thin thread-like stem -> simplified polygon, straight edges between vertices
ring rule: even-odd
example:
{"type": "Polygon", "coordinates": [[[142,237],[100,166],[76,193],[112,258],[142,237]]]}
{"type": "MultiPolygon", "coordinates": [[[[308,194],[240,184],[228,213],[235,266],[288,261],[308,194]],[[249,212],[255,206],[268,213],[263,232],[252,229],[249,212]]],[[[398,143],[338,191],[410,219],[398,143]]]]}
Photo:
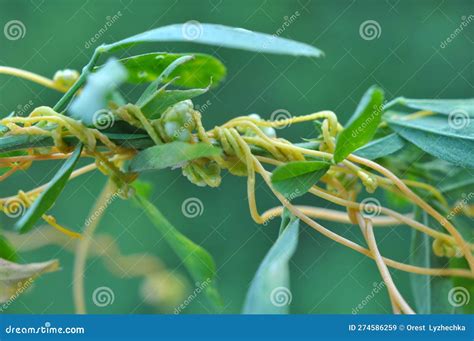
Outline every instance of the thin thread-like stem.
{"type": "MultiPolygon", "coordinates": [[[[380,211],[379,212],[395,218],[400,221],[415,229],[420,231],[434,238],[439,238],[451,242],[455,242],[455,240],[452,236],[446,235],[446,234],[435,230],[407,216],[379,205],[376,209],[380,211]]],[[[311,193],[317,196],[341,206],[353,208],[358,210],[364,206],[362,203],[355,202],[337,197],[325,191],[317,186],[313,186],[309,191],[311,193]]],[[[474,245],[469,245],[470,249],[474,249],[474,245]]]]}
{"type": "MultiPolygon", "coordinates": [[[[73,179],[89,172],[96,169],[97,165],[94,163],[92,163],[76,170],[72,172],[71,177],[70,175],[69,180],[73,179]]],[[[44,190],[45,190],[49,183],[46,183],[31,190],[25,193],[29,196],[34,196],[39,194],[40,193],[44,190]]],[[[5,198],[0,198],[0,205],[9,200],[11,200],[17,197],[17,195],[13,195],[15,196],[3,197],[5,198]]]]}
{"type": "MultiPolygon", "coordinates": [[[[353,224],[346,211],[340,211],[324,208],[301,205],[295,205],[295,207],[309,217],[314,218],[347,224],[353,224]]],[[[397,219],[387,216],[372,217],[373,222],[373,226],[383,227],[388,226],[394,226],[404,224],[397,219]]],[[[274,218],[282,215],[284,208],[283,206],[278,206],[265,211],[262,215],[262,218],[265,222],[274,218]]],[[[404,215],[411,219],[412,215],[404,215]]]]}
{"type": "Polygon", "coordinates": [[[60,92],[66,92],[68,89],[61,86],[50,79],[32,72],[12,67],[0,66],[0,74],[4,74],[13,76],[25,79],[43,86],[49,88],[56,90],[60,92]]]}
{"type": "MultiPolygon", "coordinates": [[[[255,157],[256,171],[261,174],[261,175],[268,186],[283,205],[294,215],[314,229],[329,238],[366,256],[373,258],[371,252],[367,249],[354,242],[347,239],[327,229],[302,213],[302,212],[297,209],[277,191],[273,187],[268,173],[255,157]]],[[[383,257],[383,259],[388,266],[404,271],[419,274],[439,276],[457,276],[470,278],[474,278],[474,274],[468,270],[460,269],[428,268],[420,267],[402,263],[383,257]]]]}
{"type": "MultiPolygon", "coordinates": [[[[376,207],[380,212],[396,219],[400,222],[429,235],[434,238],[440,238],[451,242],[455,242],[454,238],[441,232],[435,230],[413,219],[409,216],[401,214],[397,212],[382,206],[376,207]]],[[[314,185],[309,191],[310,193],[341,206],[359,210],[363,205],[363,204],[338,197],[314,185]]],[[[263,157],[257,156],[257,160],[267,163],[275,165],[283,164],[283,162],[263,157]]],[[[474,249],[474,244],[467,244],[473,251],[474,249]]]]}
{"type": "Polygon", "coordinates": [[[395,175],[390,171],[374,162],[351,154],[348,158],[350,160],[366,166],[384,175],[393,181],[393,182],[404,194],[436,220],[452,235],[467,261],[472,272],[474,275],[474,257],[468,244],[467,244],[462,236],[450,222],[412,191],[395,175]]]}
{"type": "Polygon", "coordinates": [[[88,224],[87,223],[83,232],[83,237],[78,244],[75,258],[73,276],[73,295],[76,314],[86,314],[86,307],[84,291],[84,275],[87,258],[87,252],[92,241],[93,235],[100,222],[102,216],[106,208],[106,203],[109,199],[114,187],[113,183],[109,179],[106,184],[94,205],[87,220],[88,224]]]}
{"type": "Polygon", "coordinates": [[[358,215],[359,223],[364,231],[365,236],[368,244],[376,263],[380,273],[384,281],[389,292],[391,297],[396,305],[400,308],[403,313],[408,314],[416,314],[413,310],[408,304],[400,293],[394,282],[392,278],[385,262],[379,251],[375,238],[372,226],[370,219],[362,219],[359,213],[358,215]]]}

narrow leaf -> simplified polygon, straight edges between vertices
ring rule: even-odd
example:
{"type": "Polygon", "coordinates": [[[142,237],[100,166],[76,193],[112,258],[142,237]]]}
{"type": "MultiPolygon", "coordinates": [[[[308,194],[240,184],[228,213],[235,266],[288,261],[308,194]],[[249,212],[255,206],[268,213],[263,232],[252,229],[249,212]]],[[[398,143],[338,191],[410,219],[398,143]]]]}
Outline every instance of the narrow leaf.
{"type": "MultiPolygon", "coordinates": [[[[0,137],[3,133],[4,134],[9,131],[9,128],[1,124],[0,125],[0,137]]],[[[4,117],[1,117],[1,119],[6,118],[13,117],[15,114],[14,110],[13,112],[12,112],[4,117]]]]}
{"type": "MultiPolygon", "coordinates": [[[[54,146],[54,142],[52,138],[47,136],[41,136],[37,135],[33,136],[19,135],[14,135],[0,138],[0,153],[31,148],[51,147],[54,146]]],[[[147,148],[154,145],[154,142],[150,139],[148,135],[136,134],[114,134],[104,132],[104,135],[108,136],[115,144],[129,148],[140,150],[147,148]]],[[[69,145],[76,145],[81,142],[76,137],[70,136],[65,136],[64,141],[69,145]]],[[[99,140],[98,145],[103,145],[99,140]]]]}
{"type": "Polygon", "coordinates": [[[364,146],[356,150],[353,154],[370,160],[374,160],[394,153],[402,149],[405,145],[405,141],[396,134],[394,133],[381,138],[370,142],[364,146]]]}
{"type": "Polygon", "coordinates": [[[150,119],[154,119],[159,118],[164,111],[171,106],[179,102],[190,99],[194,98],[207,92],[209,87],[201,89],[175,90],[166,90],[166,86],[164,86],[151,95],[147,101],[140,106],[141,111],[150,119]]]}
{"type": "Polygon", "coordinates": [[[474,177],[466,170],[466,177],[462,178],[457,178],[461,175],[456,175],[456,178],[451,181],[443,182],[439,187],[440,192],[444,194],[449,194],[452,196],[459,191],[465,192],[474,192],[474,177]]]}
{"type": "MultiPolygon", "coordinates": [[[[414,274],[410,274],[410,280],[414,298],[417,313],[424,314],[445,314],[453,312],[453,306],[450,305],[447,300],[442,298],[448,297],[448,293],[452,286],[451,278],[445,277],[431,277],[426,275],[414,274]]],[[[432,249],[432,239],[424,233],[414,229],[412,229],[412,236],[410,258],[410,264],[417,266],[428,268],[441,268],[446,267],[446,260],[434,255],[432,249]]],[[[427,214],[416,209],[415,216],[417,220],[421,220],[426,226],[436,226],[431,219],[428,218],[427,214]]]]}
{"type": "Polygon", "coordinates": [[[425,110],[447,115],[459,113],[465,113],[467,116],[474,117],[474,98],[466,99],[411,99],[402,97],[398,97],[390,102],[384,107],[387,109],[395,105],[402,105],[412,109],[425,110]]]}
{"type": "Polygon", "coordinates": [[[2,153],[30,148],[33,146],[51,146],[45,142],[48,140],[48,136],[38,135],[9,135],[11,136],[0,137],[0,153],[2,153]]]}
{"type": "Polygon", "coordinates": [[[204,143],[199,143],[193,144],[177,141],[174,142],[153,146],[142,151],[133,159],[129,162],[129,171],[134,172],[140,172],[148,170],[162,169],[179,165],[187,161],[203,157],[208,157],[218,155],[221,153],[221,149],[204,143]]]}
{"type": "Polygon", "coordinates": [[[10,298],[15,297],[27,289],[37,277],[45,273],[53,272],[59,270],[59,262],[56,260],[40,263],[20,264],[14,263],[0,258],[0,303],[3,303],[9,300],[10,298]]]}
{"type": "Polygon", "coordinates": [[[0,233],[0,258],[5,260],[14,262],[18,259],[16,251],[12,244],[7,240],[5,236],[0,233]]]}
{"type": "Polygon", "coordinates": [[[381,120],[383,112],[383,108],[384,94],[382,90],[376,86],[371,86],[363,96],[356,110],[347,124],[344,130],[339,134],[334,155],[334,159],[337,164],[346,158],[350,154],[370,141],[373,137],[381,120]]]}
{"type": "Polygon", "coordinates": [[[28,209],[24,215],[19,219],[15,225],[15,229],[21,233],[25,233],[32,229],[37,220],[51,208],[58,197],[61,193],[74,169],[76,164],[80,157],[82,150],[82,143],[76,147],[76,148],[71,157],[64,162],[62,166],[49,183],[46,188],[28,209]]]}
{"type": "Polygon", "coordinates": [[[290,279],[289,262],[295,251],[298,243],[299,224],[299,220],[292,216],[289,221],[282,217],[282,227],[280,235],[263,260],[258,269],[252,281],[244,303],[243,314],[287,314],[292,298],[292,294],[290,288],[290,279]]]}
{"type": "Polygon", "coordinates": [[[402,137],[429,154],[462,167],[474,168],[474,153],[470,152],[474,150],[474,123],[466,120],[466,125],[457,127],[452,125],[447,117],[437,116],[427,117],[415,120],[404,120],[393,116],[387,119],[389,127],[402,137]]]}
{"type": "Polygon", "coordinates": [[[327,172],[330,166],[330,163],[323,161],[296,161],[287,163],[276,168],[272,173],[271,179],[273,187],[279,192],[287,198],[291,199],[304,194],[327,172]]]}
{"type": "Polygon", "coordinates": [[[300,56],[319,57],[323,55],[322,51],[309,45],[272,35],[254,32],[240,28],[234,28],[221,25],[200,23],[196,21],[192,21],[182,24],[176,24],[158,28],[133,36],[112,44],[105,46],[105,49],[111,51],[127,47],[136,44],[169,41],[180,42],[190,42],[259,52],[300,56]]]}
{"type": "Polygon", "coordinates": [[[204,249],[190,240],[176,229],[149,200],[143,195],[138,192],[135,198],[136,202],[143,208],[146,214],[168,244],[181,260],[195,282],[199,282],[198,286],[203,287],[207,297],[214,306],[219,307],[223,304],[216,287],[215,281],[216,277],[216,268],[215,263],[211,255],[204,249]]]}
{"type": "MultiPolygon", "coordinates": [[[[212,82],[213,86],[217,86],[226,76],[226,68],[218,59],[212,56],[204,54],[193,54],[194,58],[183,65],[178,69],[171,72],[168,76],[163,79],[164,83],[176,78],[174,85],[190,88],[203,88],[212,82]]],[[[187,54],[161,53],[148,53],[118,60],[125,66],[128,72],[128,81],[135,83],[152,82],[174,61],[186,55],[187,54]]]]}
{"type": "MultiPolygon", "coordinates": [[[[184,55],[171,62],[158,76],[147,88],[138,100],[137,103],[138,106],[142,107],[149,101],[153,98],[153,94],[157,91],[160,84],[164,82],[164,80],[169,78],[171,73],[175,71],[179,66],[188,62],[194,58],[189,55],[184,55]]],[[[170,80],[169,79],[168,84],[170,84],[178,78],[174,78],[170,80]]]]}

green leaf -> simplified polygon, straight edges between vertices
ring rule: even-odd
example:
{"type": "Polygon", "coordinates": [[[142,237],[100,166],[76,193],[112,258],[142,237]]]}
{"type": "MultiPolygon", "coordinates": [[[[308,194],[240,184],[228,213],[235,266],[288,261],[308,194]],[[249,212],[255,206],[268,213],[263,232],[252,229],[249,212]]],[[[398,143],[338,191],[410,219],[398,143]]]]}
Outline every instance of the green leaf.
{"type": "Polygon", "coordinates": [[[16,251],[12,244],[7,240],[5,236],[3,236],[0,232],[0,258],[10,261],[14,262],[18,259],[16,251]]]}
{"type": "Polygon", "coordinates": [[[356,150],[353,154],[370,160],[374,160],[394,153],[402,149],[405,145],[405,141],[396,134],[394,133],[381,138],[370,142],[364,146],[356,150]]]}
{"type": "Polygon", "coordinates": [[[393,115],[391,118],[387,118],[387,122],[390,128],[402,137],[429,154],[462,167],[474,168],[474,153],[470,152],[474,150],[474,123],[468,120],[465,126],[456,127],[450,123],[448,117],[436,116],[427,117],[415,120],[404,120],[393,115]]]}
{"type": "Polygon", "coordinates": [[[108,108],[108,101],[112,99],[112,96],[117,96],[114,91],[127,79],[127,71],[116,59],[110,59],[102,68],[88,76],[86,85],[80,94],[72,103],[68,112],[70,113],[71,117],[81,121],[87,125],[93,125],[96,118],[94,116],[97,112],[108,108]]]}
{"type": "Polygon", "coordinates": [[[287,198],[291,199],[304,194],[327,172],[330,166],[330,163],[323,161],[295,161],[287,163],[276,168],[272,173],[271,179],[273,187],[279,192],[287,198]]]}
{"type": "Polygon", "coordinates": [[[444,194],[448,194],[456,196],[456,193],[460,191],[465,192],[474,192],[474,177],[467,170],[464,174],[457,174],[452,181],[444,181],[439,187],[440,192],[444,194]],[[460,176],[466,176],[463,178],[460,176]]]}
{"type": "MultiPolygon", "coordinates": [[[[193,54],[194,58],[186,63],[163,79],[164,82],[169,82],[176,78],[174,85],[190,88],[203,88],[210,84],[212,79],[213,86],[217,86],[226,76],[226,67],[216,58],[206,54],[193,54]]],[[[185,54],[163,53],[148,53],[118,60],[125,66],[128,71],[128,81],[135,83],[152,82],[173,62],[179,58],[187,55],[185,54]]]]}
{"type": "MultiPolygon", "coordinates": [[[[0,125],[0,137],[3,133],[4,134],[10,130],[9,128],[1,124],[0,125]]],[[[13,117],[15,114],[14,110],[13,112],[12,112],[4,117],[1,117],[1,119],[6,118],[13,117]]]]}
{"type": "MultiPolygon", "coordinates": [[[[169,78],[171,73],[175,71],[178,67],[188,62],[194,58],[189,55],[184,55],[173,61],[161,72],[158,76],[147,88],[138,100],[136,104],[141,107],[142,107],[149,101],[153,98],[153,94],[158,90],[158,86],[165,81],[163,80],[169,78]]],[[[178,78],[174,78],[169,80],[167,84],[170,84],[178,78]]]]}
{"type": "Polygon", "coordinates": [[[209,89],[210,85],[206,88],[202,89],[176,90],[167,90],[167,87],[177,79],[173,79],[159,89],[156,88],[166,79],[168,79],[173,72],[181,69],[180,66],[192,60],[194,56],[186,55],[175,60],[169,65],[165,69],[147,88],[138,100],[137,105],[146,116],[152,119],[160,117],[163,112],[169,107],[181,101],[193,98],[204,93],[209,89]]]}
{"type": "MultiPolygon", "coordinates": [[[[31,148],[51,147],[55,145],[52,137],[35,135],[34,136],[18,135],[13,135],[1,138],[0,139],[0,153],[31,148]]],[[[107,136],[116,144],[128,148],[140,150],[147,148],[154,145],[154,142],[150,139],[148,135],[138,134],[118,134],[102,132],[107,136]]],[[[67,136],[63,138],[66,143],[73,146],[81,142],[75,137],[71,136],[67,136]]],[[[99,140],[97,145],[103,145],[99,140]]]]}
{"type": "Polygon", "coordinates": [[[82,143],[76,147],[76,148],[70,158],[65,161],[59,170],[51,180],[41,194],[28,209],[24,215],[19,219],[15,225],[15,229],[21,233],[25,233],[32,229],[37,220],[41,218],[53,205],[56,200],[61,193],[75,167],[75,166],[81,155],[82,149],[82,143]]]}
{"type": "Polygon", "coordinates": [[[122,40],[105,46],[104,49],[111,51],[131,46],[136,44],[168,41],[181,42],[192,42],[202,44],[267,53],[282,54],[298,56],[319,57],[323,55],[322,51],[309,45],[272,35],[254,32],[240,28],[234,28],[221,25],[200,23],[196,21],[190,21],[183,24],[175,24],[154,29],[122,40]]]}
{"type": "Polygon", "coordinates": [[[40,263],[20,264],[14,263],[0,258],[0,303],[7,302],[10,298],[15,297],[22,293],[31,286],[34,280],[39,276],[46,273],[57,271],[59,270],[59,262],[55,260],[40,263]]]}
{"type": "Polygon", "coordinates": [[[299,228],[299,220],[294,217],[287,219],[287,211],[282,218],[282,227],[280,231],[280,235],[263,260],[258,269],[252,281],[244,303],[243,314],[287,314],[292,298],[292,294],[290,290],[290,285],[289,262],[297,248],[299,228]]]}
{"type": "Polygon", "coordinates": [[[138,193],[134,197],[136,201],[144,210],[149,219],[162,235],[165,240],[181,260],[186,268],[189,272],[194,281],[198,282],[197,286],[203,288],[206,295],[210,301],[214,306],[219,307],[223,304],[215,284],[216,276],[216,268],[215,263],[211,255],[204,249],[190,240],[176,229],[163,215],[144,195],[138,193]]]}
{"type": "MultiPolygon", "coordinates": [[[[446,299],[452,286],[451,278],[447,277],[430,276],[410,273],[410,280],[414,297],[415,305],[417,313],[422,314],[445,314],[453,312],[453,308],[446,299]]],[[[410,258],[410,264],[417,266],[429,268],[446,268],[447,260],[434,255],[432,249],[432,239],[424,233],[414,229],[412,229],[412,236],[410,258]]],[[[423,222],[426,226],[436,226],[435,222],[424,212],[421,213],[419,209],[415,209],[415,217],[423,222]]]]}
{"type": "Polygon", "coordinates": [[[151,183],[150,182],[142,181],[138,179],[133,182],[133,187],[134,189],[136,194],[139,195],[148,199],[151,197],[153,191],[153,187],[151,183]]]}
{"type": "Polygon", "coordinates": [[[177,141],[173,142],[154,146],[146,149],[137,154],[129,163],[129,171],[134,172],[140,172],[149,170],[160,169],[176,166],[188,161],[203,157],[209,157],[221,154],[221,149],[204,143],[199,143],[193,144],[177,141]]]}
{"type": "Polygon", "coordinates": [[[18,150],[30,148],[32,146],[49,146],[44,142],[48,140],[48,136],[36,135],[9,135],[11,136],[0,137],[0,153],[3,153],[18,150]]]}
{"type": "Polygon", "coordinates": [[[474,117],[474,98],[466,99],[411,99],[402,97],[398,97],[390,102],[384,107],[387,109],[397,104],[405,106],[414,109],[432,111],[438,113],[447,115],[458,112],[462,112],[466,113],[469,117],[474,117]]]}
{"type": "Polygon", "coordinates": [[[190,99],[196,97],[205,93],[209,90],[209,87],[201,89],[175,90],[166,90],[167,84],[154,93],[153,95],[149,97],[147,101],[140,106],[141,110],[147,118],[151,119],[155,119],[160,117],[163,112],[169,107],[179,102],[190,99]]]}
{"type": "Polygon", "coordinates": [[[339,134],[334,155],[334,159],[337,164],[346,158],[350,154],[360,147],[371,141],[377,129],[382,117],[384,96],[383,90],[376,86],[371,86],[363,96],[350,120],[346,125],[345,129],[339,134]]]}

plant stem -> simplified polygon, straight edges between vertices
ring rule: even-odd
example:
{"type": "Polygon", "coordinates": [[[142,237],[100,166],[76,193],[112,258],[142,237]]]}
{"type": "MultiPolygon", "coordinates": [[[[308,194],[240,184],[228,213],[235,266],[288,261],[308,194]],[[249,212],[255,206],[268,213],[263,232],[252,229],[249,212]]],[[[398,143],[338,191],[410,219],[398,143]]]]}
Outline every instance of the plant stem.
{"type": "MultiPolygon", "coordinates": [[[[379,206],[380,213],[390,216],[409,226],[422,232],[434,238],[438,238],[446,240],[452,242],[457,242],[453,237],[442,232],[437,231],[409,217],[387,208],[382,206],[379,206]]],[[[352,208],[358,210],[361,208],[362,203],[346,200],[333,195],[322,189],[317,186],[314,186],[308,191],[318,197],[322,198],[335,204],[340,206],[352,208]]],[[[474,245],[470,244],[469,247],[473,250],[474,245]]]]}
{"type": "Polygon", "coordinates": [[[85,82],[88,76],[92,70],[98,60],[100,56],[104,51],[103,46],[98,46],[100,47],[96,48],[89,62],[85,65],[79,78],[74,84],[62,97],[56,104],[53,108],[57,113],[63,111],[71,99],[74,95],[85,82]]]}
{"type": "Polygon", "coordinates": [[[74,265],[73,278],[73,294],[76,314],[86,314],[86,308],[84,292],[84,276],[88,250],[94,233],[106,208],[106,203],[112,193],[114,186],[112,180],[107,180],[107,182],[94,205],[87,220],[90,224],[86,226],[83,232],[83,238],[78,242],[74,265]],[[94,219],[90,218],[94,215],[94,219]]]}
{"type": "Polygon", "coordinates": [[[404,194],[436,220],[449,232],[456,242],[462,252],[468,263],[472,273],[474,274],[474,257],[469,246],[463,238],[462,236],[450,222],[406,186],[397,176],[387,169],[369,160],[351,154],[348,158],[350,160],[366,166],[382,174],[393,181],[394,185],[398,187],[404,194]]]}
{"type": "MultiPolygon", "coordinates": [[[[346,211],[340,211],[324,208],[300,205],[295,205],[295,207],[309,217],[325,220],[347,224],[353,224],[348,215],[346,211]]],[[[375,226],[393,226],[405,224],[397,219],[387,216],[382,216],[378,217],[372,217],[374,227],[375,226]]],[[[278,206],[265,211],[262,215],[262,220],[267,221],[271,219],[282,215],[284,207],[282,206],[278,206]]],[[[413,217],[410,215],[405,216],[410,219],[413,217]]]]}
{"type": "MultiPolygon", "coordinates": [[[[301,212],[272,187],[269,174],[263,167],[257,159],[255,159],[256,171],[261,174],[262,177],[274,194],[287,209],[293,214],[311,227],[325,236],[368,257],[373,258],[373,256],[369,250],[356,243],[341,236],[329,230],[316,222],[301,212]]],[[[398,262],[388,258],[382,257],[386,264],[391,267],[404,271],[413,273],[438,276],[457,276],[469,278],[474,278],[474,276],[471,271],[462,269],[427,268],[420,267],[398,262]]]]}
{"type": "MultiPolygon", "coordinates": [[[[74,171],[73,172],[69,178],[69,180],[70,180],[84,174],[97,168],[97,166],[94,162],[90,164],[85,166],[81,168],[74,171]]],[[[29,196],[33,196],[38,194],[42,191],[47,187],[49,183],[46,183],[27,192],[26,195],[29,196]]],[[[17,195],[13,195],[15,196],[3,197],[5,198],[0,198],[0,205],[6,201],[9,200],[13,199],[17,197],[17,195]]]]}
{"type": "Polygon", "coordinates": [[[25,70],[19,69],[12,67],[0,66],[0,74],[4,74],[11,75],[17,77],[22,78],[49,88],[62,92],[66,92],[67,90],[57,84],[52,80],[43,76],[25,70]]]}
{"type": "Polygon", "coordinates": [[[394,307],[399,307],[403,313],[408,314],[416,314],[413,310],[407,303],[398,290],[392,278],[385,262],[379,251],[375,238],[372,226],[370,219],[363,219],[359,212],[357,215],[357,219],[367,242],[370,250],[379,270],[383,280],[387,287],[392,303],[394,307]]]}
{"type": "MultiPolygon", "coordinates": [[[[93,256],[101,258],[106,268],[114,275],[123,278],[145,277],[154,274],[160,274],[164,276],[171,276],[161,259],[150,253],[139,253],[127,254],[123,252],[112,235],[104,234],[94,236],[94,245],[98,246],[90,249],[88,253],[89,257],[93,256]]],[[[29,252],[40,249],[47,246],[56,245],[61,247],[70,252],[77,252],[77,241],[71,241],[68,237],[53,230],[48,226],[41,226],[26,235],[20,235],[16,233],[5,231],[4,233],[8,240],[12,242],[16,247],[18,251],[25,252],[29,252]]]]}

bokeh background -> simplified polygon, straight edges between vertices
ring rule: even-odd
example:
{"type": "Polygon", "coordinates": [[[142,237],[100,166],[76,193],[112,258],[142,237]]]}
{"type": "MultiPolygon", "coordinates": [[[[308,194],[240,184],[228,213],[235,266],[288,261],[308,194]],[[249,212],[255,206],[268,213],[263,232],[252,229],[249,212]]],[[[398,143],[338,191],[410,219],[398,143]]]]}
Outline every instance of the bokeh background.
{"type": "MultiPolygon", "coordinates": [[[[372,84],[378,84],[384,88],[389,99],[401,95],[416,98],[449,98],[474,97],[474,67],[473,58],[474,24],[470,23],[449,44],[442,44],[474,10],[474,1],[435,1],[379,0],[354,1],[332,0],[318,1],[298,0],[294,1],[154,0],[71,0],[65,1],[31,0],[0,0],[0,29],[11,20],[20,20],[26,28],[24,38],[9,41],[0,31],[0,64],[22,68],[51,77],[56,70],[66,68],[80,69],[88,60],[97,44],[115,41],[155,27],[192,20],[236,26],[273,34],[298,10],[299,16],[283,31],[282,36],[311,44],[325,51],[325,58],[313,59],[261,54],[183,43],[166,43],[134,49],[131,53],[149,51],[206,52],[220,58],[228,68],[228,76],[222,86],[195,100],[198,105],[208,104],[204,114],[204,126],[212,127],[238,115],[257,113],[266,118],[276,109],[284,109],[294,115],[329,109],[335,111],[344,123],[350,116],[363,92],[372,84]],[[375,20],[381,27],[375,38],[367,40],[360,35],[360,26],[368,20],[375,20]],[[88,41],[117,13],[121,16],[88,48],[88,41]]],[[[226,175],[219,189],[198,188],[187,181],[179,172],[170,170],[148,174],[143,178],[154,183],[154,201],[171,222],[194,241],[205,247],[215,258],[218,269],[218,285],[226,304],[221,313],[239,313],[250,282],[259,264],[277,236],[279,223],[276,219],[265,226],[259,226],[251,220],[247,205],[245,179],[226,175]],[[194,218],[184,216],[181,208],[185,199],[196,197],[204,204],[202,214],[194,218]]],[[[373,262],[325,238],[306,226],[302,226],[298,249],[291,262],[292,313],[349,313],[370,294],[381,279],[373,262]]],[[[183,277],[188,284],[186,295],[193,291],[193,285],[182,265],[144,215],[129,202],[115,200],[110,206],[98,230],[98,235],[112,235],[123,254],[148,253],[160,258],[170,273],[183,277]]],[[[143,278],[127,279],[111,274],[102,259],[91,257],[86,272],[86,299],[89,313],[170,313],[174,308],[164,304],[152,305],[144,301],[140,293],[143,278]],[[101,308],[93,304],[92,295],[95,289],[103,286],[111,288],[116,296],[113,304],[101,308]]],[[[51,245],[34,251],[21,253],[21,262],[31,262],[59,258],[63,271],[44,276],[9,307],[7,313],[72,313],[72,253],[63,247],[51,245]]],[[[61,223],[77,231],[81,230],[88,213],[105,180],[101,174],[93,173],[72,181],[52,211],[61,223]]],[[[59,98],[59,94],[23,80],[0,76],[0,109],[3,115],[29,106],[52,105],[59,98]]],[[[50,179],[60,164],[45,162],[0,184],[0,196],[12,195],[20,188],[29,189],[50,179]]],[[[384,254],[400,260],[407,260],[410,237],[408,227],[379,230],[377,236],[384,254]]],[[[382,290],[366,303],[360,313],[390,313],[390,305],[386,292],[382,290]]],[[[328,227],[354,240],[361,241],[358,227],[327,223],[328,227]]],[[[295,140],[312,135],[313,126],[291,126],[283,135],[295,140]]],[[[259,181],[258,204],[261,211],[276,204],[268,190],[259,181]]],[[[182,313],[209,313],[204,297],[198,296],[182,313]]],[[[394,271],[394,278],[412,303],[408,275],[394,271]]],[[[144,87],[124,87],[124,93],[131,102],[138,97],[144,87]]],[[[327,203],[305,196],[295,201],[327,208],[327,203]]],[[[171,286],[162,285],[160,296],[172,293],[171,286]]],[[[12,221],[1,217],[5,231],[11,229],[12,221]]]]}

